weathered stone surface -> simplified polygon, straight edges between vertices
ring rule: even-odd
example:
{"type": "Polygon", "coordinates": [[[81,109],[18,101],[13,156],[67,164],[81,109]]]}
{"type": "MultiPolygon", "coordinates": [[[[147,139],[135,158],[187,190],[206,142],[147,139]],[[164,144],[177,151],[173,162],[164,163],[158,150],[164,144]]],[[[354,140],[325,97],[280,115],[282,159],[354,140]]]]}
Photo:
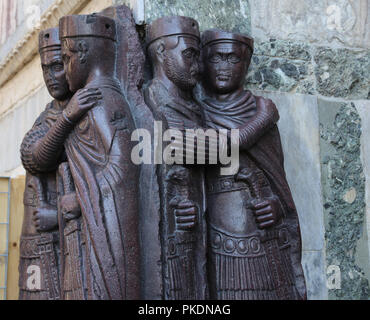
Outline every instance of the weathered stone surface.
{"type": "Polygon", "coordinates": [[[319,99],[319,106],[321,133],[322,178],[326,228],[327,265],[338,265],[341,271],[341,289],[329,290],[329,299],[368,299],[370,292],[369,281],[360,265],[356,261],[356,256],[359,251],[359,242],[363,234],[365,219],[365,178],[360,156],[361,120],[354,104],[335,102],[319,99]],[[351,189],[356,191],[356,199],[351,203],[344,200],[345,196],[351,189]]]}
{"type": "Polygon", "coordinates": [[[322,47],[318,47],[314,58],[316,65],[315,70],[315,74],[317,81],[317,89],[320,94],[327,96],[331,96],[352,99],[370,99],[370,51],[362,51],[358,52],[346,49],[333,49],[322,47]]]}
{"type": "Polygon", "coordinates": [[[315,94],[314,85],[313,69],[311,59],[310,47],[304,43],[273,39],[267,41],[256,41],[256,48],[247,79],[247,87],[262,90],[281,91],[288,92],[292,91],[302,93],[315,94]]]}
{"type": "Polygon", "coordinates": [[[370,58],[370,51],[342,49],[334,49],[327,47],[317,47],[300,42],[272,39],[268,41],[256,41],[256,48],[247,79],[247,86],[253,89],[310,94],[320,94],[327,96],[339,97],[349,99],[370,99],[370,58]]]}
{"type": "Polygon", "coordinates": [[[267,41],[259,41],[257,38],[255,41],[255,54],[258,55],[284,58],[294,60],[298,60],[311,61],[311,46],[303,42],[292,41],[290,40],[270,39],[267,41]]]}
{"type": "Polygon", "coordinates": [[[298,212],[302,231],[303,250],[308,251],[318,251],[324,249],[324,232],[323,209],[321,195],[321,184],[319,123],[317,98],[309,95],[263,92],[254,91],[256,95],[261,95],[272,100],[276,105],[280,114],[280,120],[278,124],[284,151],[285,163],[285,169],[289,183],[298,212]],[[315,233],[315,237],[311,236],[315,233]]]}
{"type": "Polygon", "coordinates": [[[9,0],[5,1],[2,1],[2,5],[0,7],[0,45],[3,45],[8,37],[13,33],[15,32],[17,23],[17,1],[15,0],[9,0]]]}
{"type": "Polygon", "coordinates": [[[326,300],[328,297],[328,292],[326,284],[326,270],[325,255],[324,251],[303,251],[302,256],[302,264],[304,271],[306,280],[308,283],[307,290],[308,300],[326,300]]]}
{"type": "Polygon", "coordinates": [[[361,146],[361,159],[366,180],[365,189],[366,208],[366,212],[365,223],[362,236],[360,240],[358,254],[357,252],[356,259],[357,263],[361,266],[365,273],[367,278],[370,279],[370,247],[369,243],[370,229],[370,183],[369,185],[370,177],[370,144],[368,138],[370,135],[370,100],[365,101],[356,101],[355,104],[357,110],[361,118],[362,125],[361,146]]]}
{"type": "Polygon", "coordinates": [[[280,115],[279,127],[285,158],[285,170],[299,216],[302,237],[303,253],[303,258],[302,262],[305,272],[308,294],[310,299],[325,299],[327,295],[325,260],[323,207],[321,193],[321,179],[319,138],[319,122],[317,98],[309,95],[264,92],[254,91],[255,94],[272,99],[278,108],[280,115]]]}
{"type": "Polygon", "coordinates": [[[219,28],[235,32],[239,32],[250,33],[251,29],[251,23],[249,5],[247,1],[243,0],[224,0],[202,1],[163,0],[146,0],[145,3],[146,19],[146,23],[150,23],[154,20],[163,16],[179,15],[192,17],[198,21],[200,25],[201,31],[211,28],[219,28]]]}
{"type": "Polygon", "coordinates": [[[363,47],[370,48],[370,5],[368,0],[324,0],[320,1],[314,0],[306,0],[302,1],[290,0],[271,0],[267,1],[255,0],[249,0],[252,14],[252,27],[253,35],[262,38],[269,38],[292,39],[315,43],[321,45],[342,45],[354,47],[363,47]]]}

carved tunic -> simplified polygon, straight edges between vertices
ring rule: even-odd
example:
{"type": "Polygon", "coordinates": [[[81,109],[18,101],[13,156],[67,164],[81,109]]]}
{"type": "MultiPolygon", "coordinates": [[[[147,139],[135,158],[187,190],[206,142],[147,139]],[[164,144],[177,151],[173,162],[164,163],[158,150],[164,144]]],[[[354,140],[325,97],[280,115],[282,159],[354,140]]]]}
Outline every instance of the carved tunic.
{"type": "Polygon", "coordinates": [[[71,174],[68,162],[64,162],[59,167],[57,178],[59,201],[59,233],[61,241],[61,281],[63,300],[83,300],[87,299],[86,266],[85,256],[86,250],[86,244],[85,237],[82,231],[84,228],[83,220],[79,211],[79,215],[70,220],[64,218],[61,206],[62,197],[75,192],[74,182],[71,174]]]}
{"type": "Polygon", "coordinates": [[[264,116],[256,116],[258,110],[267,107],[271,114],[275,108],[271,101],[259,97],[255,97],[249,92],[245,92],[239,97],[225,106],[209,99],[203,101],[206,124],[210,128],[224,129],[242,128],[248,122],[255,121],[254,141],[246,140],[245,132],[241,131],[240,173],[236,176],[220,176],[220,167],[216,166],[207,168],[206,178],[207,182],[208,223],[210,259],[209,271],[211,298],[222,300],[251,300],[304,299],[306,294],[302,268],[300,263],[301,257],[301,241],[297,214],[286,179],[283,164],[283,155],[277,125],[264,132],[259,126],[264,116]],[[257,227],[251,201],[268,199],[275,196],[279,198],[284,216],[277,225],[266,230],[261,230],[257,227]]]}
{"type": "Polygon", "coordinates": [[[24,217],[20,248],[20,259],[19,270],[20,276],[19,283],[20,291],[19,300],[59,300],[61,297],[61,293],[59,277],[59,268],[60,264],[59,235],[57,228],[48,232],[38,232],[32,220],[34,213],[45,207],[54,212],[57,217],[57,195],[56,174],[55,167],[48,171],[51,173],[42,173],[44,168],[39,168],[33,160],[32,154],[32,150],[37,140],[43,137],[60,114],[61,110],[55,108],[55,103],[51,102],[36,121],[32,129],[28,132],[23,141],[21,149],[22,161],[24,166],[27,171],[26,180],[26,186],[24,196],[24,217]],[[33,285],[29,283],[31,275],[36,278],[38,274],[41,276],[40,283],[36,280],[33,285]],[[38,283],[42,286],[38,288],[38,283]]]}
{"type": "MultiPolygon", "coordinates": [[[[164,298],[170,300],[202,300],[207,298],[206,265],[206,234],[204,180],[203,169],[196,166],[170,165],[160,165],[160,174],[162,217],[162,249],[164,257],[164,298]],[[187,231],[177,230],[176,226],[174,206],[180,202],[187,199],[193,201],[197,208],[197,223],[195,229],[187,231]]],[[[168,129],[177,129],[182,130],[200,128],[202,121],[199,105],[194,101],[184,101],[178,97],[174,98],[168,92],[162,83],[155,78],[145,93],[145,101],[151,108],[157,120],[163,120],[168,129]]]]}

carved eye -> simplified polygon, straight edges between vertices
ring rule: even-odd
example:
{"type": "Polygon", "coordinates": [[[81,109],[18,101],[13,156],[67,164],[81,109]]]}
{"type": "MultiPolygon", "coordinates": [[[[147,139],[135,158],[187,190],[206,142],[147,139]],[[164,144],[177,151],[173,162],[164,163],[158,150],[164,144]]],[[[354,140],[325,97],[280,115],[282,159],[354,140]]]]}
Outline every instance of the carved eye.
{"type": "Polygon", "coordinates": [[[193,53],[194,53],[192,49],[190,48],[186,50],[182,53],[185,58],[190,59],[193,57],[193,53]]]}
{"type": "Polygon", "coordinates": [[[67,54],[63,54],[62,58],[64,63],[64,64],[68,64],[68,63],[70,59],[70,58],[67,54]]]}
{"type": "Polygon", "coordinates": [[[218,54],[214,54],[216,55],[212,55],[209,59],[210,62],[213,63],[219,63],[222,59],[220,55],[218,54]]]}
{"type": "Polygon", "coordinates": [[[228,59],[229,63],[231,63],[235,64],[240,62],[241,60],[236,54],[232,53],[228,55],[228,59]]]}
{"type": "Polygon", "coordinates": [[[54,71],[58,72],[63,71],[64,67],[63,64],[55,64],[53,67],[54,71]]]}

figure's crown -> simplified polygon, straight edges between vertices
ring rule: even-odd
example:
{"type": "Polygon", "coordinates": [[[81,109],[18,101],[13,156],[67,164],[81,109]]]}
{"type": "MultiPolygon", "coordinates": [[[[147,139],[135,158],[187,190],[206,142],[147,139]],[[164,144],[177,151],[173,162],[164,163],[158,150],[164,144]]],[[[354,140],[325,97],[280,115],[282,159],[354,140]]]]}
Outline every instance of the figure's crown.
{"type": "Polygon", "coordinates": [[[168,16],[156,20],[149,25],[147,31],[147,45],[148,47],[155,41],[161,38],[165,37],[181,35],[186,35],[194,37],[200,40],[199,25],[197,21],[193,19],[188,17],[178,16],[168,16]]]}
{"type": "Polygon", "coordinates": [[[227,42],[234,41],[242,43],[248,46],[252,51],[253,53],[254,49],[254,39],[250,36],[238,33],[234,33],[221,30],[217,29],[211,29],[204,32],[203,31],[201,43],[202,42],[203,47],[214,44],[214,43],[227,42]]]}
{"type": "Polygon", "coordinates": [[[39,32],[39,52],[46,51],[61,50],[61,43],[59,37],[59,28],[51,28],[39,32]]]}
{"type": "Polygon", "coordinates": [[[107,17],[94,14],[90,15],[71,15],[62,17],[59,22],[60,35],[60,39],[68,38],[81,37],[93,37],[104,38],[116,41],[116,25],[114,20],[107,17]]]}

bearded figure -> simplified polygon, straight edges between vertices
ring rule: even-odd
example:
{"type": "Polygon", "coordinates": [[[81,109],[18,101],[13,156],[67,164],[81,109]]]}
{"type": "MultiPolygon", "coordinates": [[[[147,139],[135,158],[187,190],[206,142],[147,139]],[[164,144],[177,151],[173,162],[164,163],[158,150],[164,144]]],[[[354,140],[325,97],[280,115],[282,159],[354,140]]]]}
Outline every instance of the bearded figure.
{"type": "MultiPolygon", "coordinates": [[[[206,237],[204,179],[203,168],[189,165],[184,165],[182,157],[159,166],[159,176],[161,207],[161,233],[163,280],[163,298],[170,300],[187,300],[203,299],[207,298],[206,263],[206,237]]],[[[162,18],[155,21],[148,27],[147,36],[147,48],[153,71],[153,78],[144,93],[146,103],[151,109],[156,120],[161,121],[163,129],[172,129],[182,133],[187,129],[194,129],[202,126],[200,107],[193,97],[193,90],[198,81],[199,75],[200,36],[198,23],[191,18],[175,16],[162,18]]],[[[160,157],[158,163],[162,163],[162,152],[158,152],[160,157]]]]}

